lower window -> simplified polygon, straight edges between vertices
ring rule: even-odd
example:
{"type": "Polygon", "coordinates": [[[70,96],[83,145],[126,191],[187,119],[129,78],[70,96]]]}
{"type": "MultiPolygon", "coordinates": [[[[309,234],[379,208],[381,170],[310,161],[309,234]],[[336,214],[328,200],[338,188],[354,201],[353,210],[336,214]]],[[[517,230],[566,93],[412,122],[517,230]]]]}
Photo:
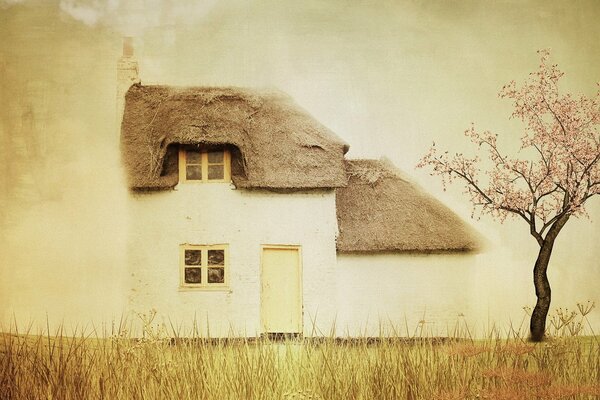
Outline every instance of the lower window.
{"type": "Polygon", "coordinates": [[[180,246],[180,284],[182,287],[197,288],[213,288],[226,287],[228,284],[228,249],[227,245],[195,245],[185,244],[180,246]]]}

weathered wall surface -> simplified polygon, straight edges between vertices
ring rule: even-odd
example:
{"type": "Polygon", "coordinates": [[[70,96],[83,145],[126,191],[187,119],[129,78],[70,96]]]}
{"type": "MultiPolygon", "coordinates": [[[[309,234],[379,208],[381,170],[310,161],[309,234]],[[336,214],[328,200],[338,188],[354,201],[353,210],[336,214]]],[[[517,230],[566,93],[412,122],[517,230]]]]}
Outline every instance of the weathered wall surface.
{"type": "Polygon", "coordinates": [[[318,329],[329,329],[335,314],[335,267],[336,263],[335,238],[337,227],[335,212],[335,199],[333,190],[282,194],[263,191],[234,190],[229,184],[203,184],[179,184],[174,191],[132,195],[129,205],[131,223],[128,250],[131,286],[130,305],[138,313],[148,313],[152,308],[157,311],[156,323],[164,323],[170,328],[170,322],[189,333],[195,318],[201,334],[220,336],[245,334],[251,337],[261,333],[260,318],[260,268],[261,244],[301,245],[303,267],[304,335],[312,335],[314,320],[318,329]],[[229,291],[180,290],[179,285],[179,245],[184,243],[193,244],[229,244],[229,291]]]}
{"type": "MultiPolygon", "coordinates": [[[[524,335],[528,335],[529,317],[523,307],[534,307],[536,299],[532,281],[532,269],[535,258],[535,248],[526,237],[520,248],[509,248],[493,245],[479,254],[347,254],[339,254],[336,272],[338,312],[337,331],[345,335],[378,335],[382,326],[386,330],[385,334],[415,335],[423,334],[444,336],[448,334],[453,335],[457,326],[461,329],[460,334],[483,337],[493,331],[503,336],[519,332],[524,335]]],[[[549,271],[549,277],[553,292],[553,300],[547,327],[552,328],[551,319],[558,308],[577,311],[576,304],[591,301],[597,305],[600,301],[598,294],[580,289],[590,284],[590,271],[597,270],[597,264],[588,263],[596,268],[577,268],[579,263],[568,263],[573,257],[566,242],[562,250],[556,249],[549,271]]],[[[595,312],[588,316],[590,324],[596,332],[600,322],[595,312]]],[[[591,333],[585,325],[586,333],[591,333]]]]}
{"type": "Polygon", "coordinates": [[[467,255],[418,255],[389,253],[387,254],[339,254],[336,271],[338,312],[337,325],[338,334],[354,336],[385,334],[407,336],[426,334],[444,335],[455,328],[457,322],[462,323],[462,315],[471,316],[479,304],[472,302],[474,295],[473,281],[476,268],[475,257],[467,255]]]}

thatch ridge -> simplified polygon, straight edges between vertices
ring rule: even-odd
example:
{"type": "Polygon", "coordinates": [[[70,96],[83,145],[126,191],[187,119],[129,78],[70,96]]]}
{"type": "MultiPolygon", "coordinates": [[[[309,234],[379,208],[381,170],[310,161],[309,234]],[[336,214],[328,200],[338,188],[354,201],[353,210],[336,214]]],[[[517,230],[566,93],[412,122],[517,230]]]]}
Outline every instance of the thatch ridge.
{"type": "Polygon", "coordinates": [[[480,242],[474,230],[443,204],[409,181],[400,170],[387,161],[375,160],[347,160],[346,165],[349,181],[347,187],[336,189],[336,203],[339,232],[337,243],[338,252],[346,253],[365,252],[394,252],[421,253],[458,252],[477,250],[480,246],[480,242]]]}
{"type": "Polygon", "coordinates": [[[294,103],[291,98],[281,92],[229,87],[192,87],[146,86],[135,84],[127,91],[121,131],[122,157],[127,174],[130,188],[137,190],[168,189],[174,187],[178,182],[176,156],[175,150],[179,144],[194,145],[226,145],[234,150],[234,163],[238,166],[232,170],[232,180],[236,187],[283,189],[334,188],[345,186],[347,182],[343,161],[348,145],[294,103]]]}

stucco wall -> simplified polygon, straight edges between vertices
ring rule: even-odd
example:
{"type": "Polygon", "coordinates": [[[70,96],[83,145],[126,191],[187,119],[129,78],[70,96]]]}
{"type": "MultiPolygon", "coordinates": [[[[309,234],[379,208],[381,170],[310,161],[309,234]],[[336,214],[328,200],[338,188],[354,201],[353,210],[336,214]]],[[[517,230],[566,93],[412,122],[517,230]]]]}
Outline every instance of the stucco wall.
{"type": "Polygon", "coordinates": [[[364,336],[392,335],[411,336],[416,334],[441,335],[452,334],[457,324],[463,329],[465,319],[477,312],[479,303],[471,301],[476,296],[473,281],[476,277],[476,257],[471,255],[453,254],[438,255],[414,254],[339,254],[336,271],[338,312],[337,319],[337,335],[364,336]]]}
{"type": "Polygon", "coordinates": [[[136,313],[148,313],[152,308],[158,312],[154,322],[181,327],[181,333],[189,333],[195,318],[200,333],[220,336],[245,334],[251,336],[261,333],[260,318],[260,260],[262,244],[278,244],[301,245],[303,267],[304,335],[310,335],[314,332],[313,321],[321,330],[330,327],[335,314],[335,237],[337,229],[334,191],[330,190],[283,194],[264,191],[235,190],[232,186],[224,184],[179,184],[174,191],[137,194],[132,195],[129,204],[131,223],[128,247],[128,262],[130,270],[130,306],[136,313]],[[180,290],[179,285],[179,245],[184,243],[195,244],[229,244],[229,291],[180,290]]]}
{"type": "MultiPolygon", "coordinates": [[[[195,317],[201,334],[207,334],[207,320],[211,335],[243,334],[253,336],[260,333],[260,255],[262,243],[302,245],[304,325],[304,335],[328,335],[335,322],[337,336],[379,335],[382,327],[386,334],[414,335],[422,332],[434,335],[452,334],[457,325],[463,330],[468,327],[472,335],[482,336],[496,326],[504,336],[511,328],[527,331],[528,319],[521,307],[536,304],[531,279],[531,268],[536,249],[529,237],[523,236],[520,246],[506,247],[489,232],[484,236],[493,238],[487,250],[479,254],[339,254],[336,258],[335,247],[336,224],[334,192],[330,191],[291,193],[239,190],[223,184],[178,185],[175,191],[131,195],[128,204],[130,224],[128,238],[129,304],[136,312],[145,313],[154,308],[159,312],[154,322],[181,327],[181,332],[189,332],[195,317]],[[179,247],[181,243],[200,244],[229,244],[230,290],[225,292],[179,291],[179,247]]],[[[589,270],[572,266],[598,265],[589,255],[587,262],[574,262],[567,242],[557,247],[549,272],[554,294],[552,310],[558,307],[574,307],[576,301],[598,300],[597,294],[580,291],[590,277],[589,270]]],[[[587,240],[589,248],[593,248],[593,234],[578,240],[587,240]]],[[[595,330],[599,322],[593,313],[590,318],[595,330]]],[[[591,276],[598,276],[596,267],[591,276]]]]}
{"type": "MultiPolygon", "coordinates": [[[[532,281],[532,265],[536,255],[530,239],[525,236],[521,245],[510,248],[492,244],[484,251],[478,254],[339,254],[336,272],[338,313],[337,318],[337,333],[344,335],[378,335],[382,326],[385,334],[397,334],[409,336],[422,333],[430,335],[454,335],[454,328],[458,326],[462,336],[485,337],[491,333],[506,337],[518,332],[522,335],[528,335],[529,316],[524,310],[524,306],[533,307],[536,299],[532,281]]],[[[598,295],[581,290],[592,277],[597,276],[597,263],[569,263],[569,247],[561,244],[549,268],[549,278],[554,292],[548,323],[559,307],[577,311],[576,303],[590,301],[598,303],[598,295]],[[588,268],[569,268],[573,265],[582,265],[588,268]]],[[[593,330],[597,332],[600,321],[594,312],[588,317],[593,330]]],[[[586,334],[591,333],[585,321],[586,334]]]]}

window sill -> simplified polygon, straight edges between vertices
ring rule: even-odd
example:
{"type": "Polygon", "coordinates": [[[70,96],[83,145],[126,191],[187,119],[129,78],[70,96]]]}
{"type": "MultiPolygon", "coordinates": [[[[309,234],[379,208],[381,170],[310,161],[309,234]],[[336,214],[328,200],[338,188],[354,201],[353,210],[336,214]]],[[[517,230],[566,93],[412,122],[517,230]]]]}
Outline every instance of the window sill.
{"type": "Polygon", "coordinates": [[[196,287],[190,286],[179,286],[178,289],[179,292],[187,292],[191,291],[196,292],[226,292],[231,293],[233,292],[230,287],[226,286],[209,287],[209,286],[196,287]]]}
{"type": "Polygon", "coordinates": [[[217,183],[225,184],[232,183],[232,181],[230,180],[210,180],[206,181],[198,180],[179,180],[178,184],[195,184],[193,185],[200,184],[213,184],[211,183],[219,184],[217,183]]]}
{"type": "Polygon", "coordinates": [[[232,181],[220,182],[204,182],[184,181],[179,181],[175,187],[172,189],[176,190],[180,189],[184,187],[200,187],[204,185],[213,186],[219,186],[219,184],[223,186],[226,186],[233,190],[237,189],[237,188],[233,183],[232,181]]]}

